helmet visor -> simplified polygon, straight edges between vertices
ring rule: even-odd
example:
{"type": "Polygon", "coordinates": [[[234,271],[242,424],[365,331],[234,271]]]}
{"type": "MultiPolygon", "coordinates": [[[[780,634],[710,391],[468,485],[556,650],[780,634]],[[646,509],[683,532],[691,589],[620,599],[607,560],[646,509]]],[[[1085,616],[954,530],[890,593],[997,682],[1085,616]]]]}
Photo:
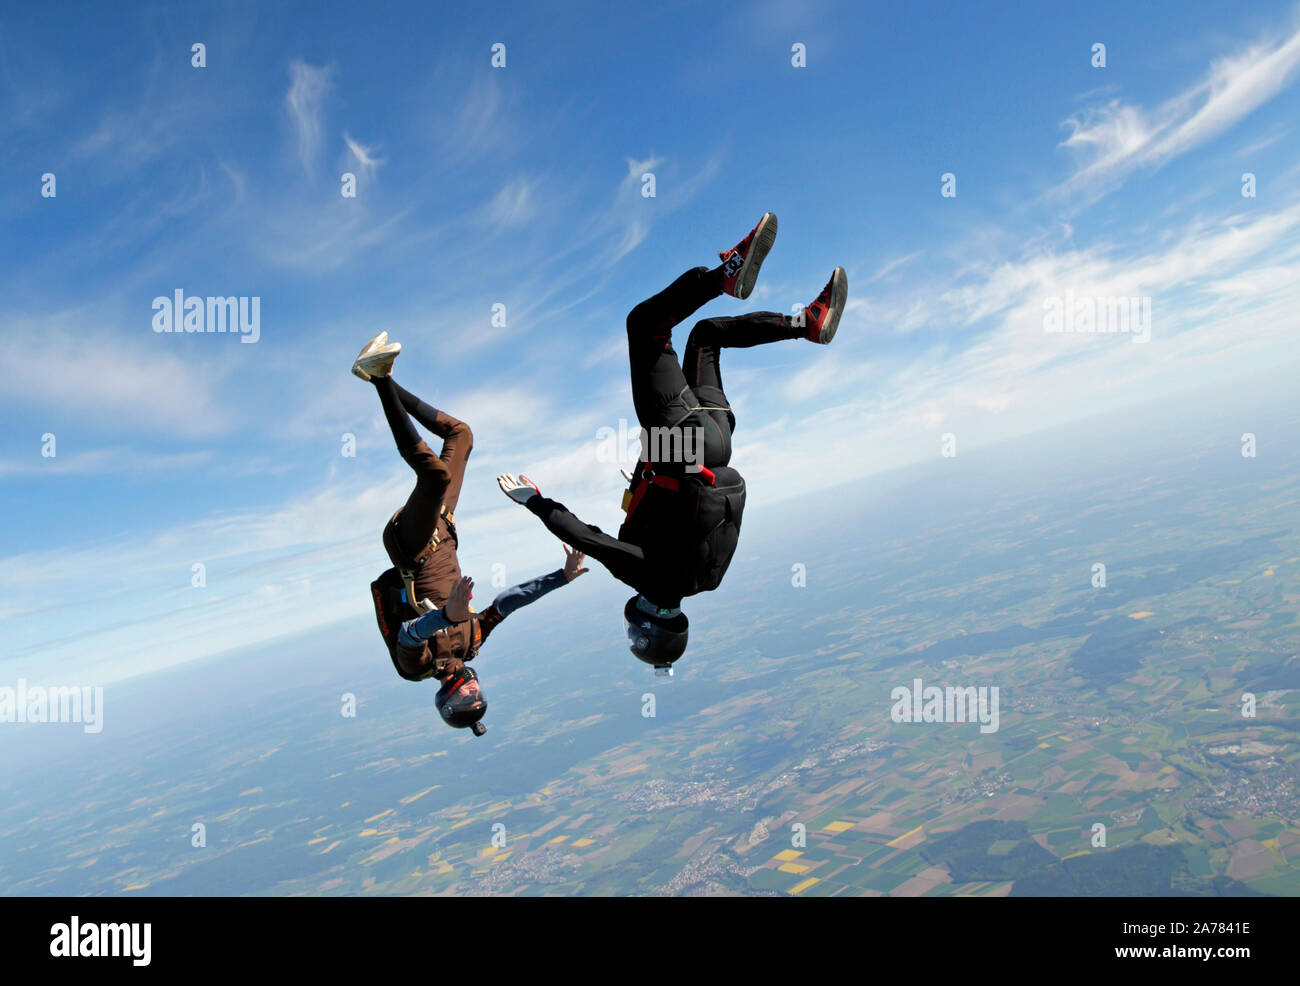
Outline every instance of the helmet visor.
{"type": "Polygon", "coordinates": [[[624,621],[625,632],[632,652],[639,656],[648,654],[652,643],[650,638],[639,625],[630,621],[625,616],[624,621]]]}
{"type": "Polygon", "coordinates": [[[465,676],[459,676],[448,685],[444,701],[447,706],[457,710],[469,708],[483,700],[481,688],[476,678],[465,676]]]}

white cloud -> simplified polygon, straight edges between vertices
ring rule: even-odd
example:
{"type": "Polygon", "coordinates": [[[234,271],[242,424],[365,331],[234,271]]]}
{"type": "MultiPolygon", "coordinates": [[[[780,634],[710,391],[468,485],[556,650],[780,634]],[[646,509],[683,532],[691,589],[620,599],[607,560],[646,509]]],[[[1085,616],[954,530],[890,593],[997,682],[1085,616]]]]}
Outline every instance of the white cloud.
{"type": "Polygon", "coordinates": [[[519,226],[533,218],[537,211],[532,194],[538,182],[516,177],[507,182],[487,206],[487,214],[489,221],[499,228],[506,228],[519,226]]]}
{"type": "Polygon", "coordinates": [[[0,461],[0,476],[99,475],[110,473],[125,473],[135,477],[150,473],[180,471],[210,462],[213,455],[207,450],[172,454],[157,454],[124,447],[103,448],[59,454],[50,458],[43,458],[34,444],[31,456],[26,460],[9,459],[0,461]]]}
{"type": "Polygon", "coordinates": [[[345,132],[344,137],[345,142],[357,166],[365,176],[372,177],[379,165],[386,162],[374,154],[375,148],[362,145],[345,132]]]}
{"type": "MultiPolygon", "coordinates": [[[[642,193],[644,176],[655,172],[665,161],[653,155],[643,159],[627,158],[627,172],[619,186],[615,202],[608,215],[616,218],[616,239],[606,256],[606,263],[611,266],[636,248],[644,240],[650,229],[648,212],[655,203],[655,199],[645,198],[642,193]]],[[[657,197],[659,176],[655,175],[657,197]]]]}
{"type": "Polygon", "coordinates": [[[94,430],[107,426],[117,433],[129,431],[200,436],[226,431],[235,423],[229,410],[221,410],[214,388],[221,375],[210,363],[194,365],[192,347],[214,340],[171,334],[156,334],[146,329],[153,312],[143,309],[139,317],[143,334],[136,338],[101,327],[93,331],[74,331],[68,326],[83,322],[103,326],[99,317],[87,312],[69,312],[38,320],[13,320],[6,329],[6,345],[0,348],[0,375],[6,379],[6,392],[65,420],[69,414],[79,416],[94,430]]]}
{"type": "MultiPolygon", "coordinates": [[[[469,165],[486,157],[507,153],[521,142],[518,127],[507,111],[507,99],[493,72],[474,72],[469,86],[456,103],[448,104],[443,97],[437,102],[443,109],[430,119],[437,146],[437,159],[445,166],[457,167],[469,165]]],[[[458,85],[468,67],[448,62],[438,68],[444,75],[442,87],[458,85]]]]}
{"type": "Polygon", "coordinates": [[[408,215],[405,210],[381,219],[372,219],[363,208],[352,208],[352,201],[340,197],[324,208],[300,202],[280,203],[278,210],[262,216],[262,223],[254,238],[254,246],[267,262],[279,267],[320,274],[335,270],[352,260],[357,254],[387,243],[408,215]]]}
{"type": "Polygon", "coordinates": [[[307,176],[312,176],[322,142],[322,105],[324,97],[330,87],[330,70],[324,67],[315,67],[298,60],[290,62],[289,71],[291,82],[284,98],[294,132],[298,158],[307,176]]]}
{"type": "Polygon", "coordinates": [[[1300,30],[1281,42],[1257,44],[1213,63],[1205,79],[1151,111],[1113,99],[1066,121],[1071,133],[1062,145],[1080,152],[1084,160],[1074,174],[1061,186],[1061,190],[1115,183],[1137,168],[1158,165],[1201,144],[1229,128],[1291,84],[1300,63],[1300,30]]]}
{"type": "Polygon", "coordinates": [[[899,257],[894,258],[880,265],[874,273],[867,279],[867,283],[874,283],[879,281],[892,279],[900,269],[922,255],[923,251],[918,250],[899,257]]]}

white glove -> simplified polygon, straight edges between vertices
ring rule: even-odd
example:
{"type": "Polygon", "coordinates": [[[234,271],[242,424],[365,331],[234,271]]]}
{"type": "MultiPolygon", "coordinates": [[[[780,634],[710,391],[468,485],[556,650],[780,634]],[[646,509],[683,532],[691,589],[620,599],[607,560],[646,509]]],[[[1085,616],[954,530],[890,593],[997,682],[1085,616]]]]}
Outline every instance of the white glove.
{"type": "Polygon", "coordinates": [[[531,480],[525,476],[516,477],[511,474],[504,474],[498,477],[498,484],[504,493],[517,503],[525,504],[535,496],[539,495],[541,489],[531,480]]]}

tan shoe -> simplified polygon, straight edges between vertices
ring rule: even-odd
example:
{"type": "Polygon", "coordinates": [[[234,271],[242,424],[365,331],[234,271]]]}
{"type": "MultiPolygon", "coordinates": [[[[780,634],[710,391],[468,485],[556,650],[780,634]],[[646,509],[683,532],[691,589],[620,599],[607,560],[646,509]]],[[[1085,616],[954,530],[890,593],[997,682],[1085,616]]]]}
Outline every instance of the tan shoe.
{"type": "Polygon", "coordinates": [[[387,331],[382,331],[366,343],[354,361],[352,369],[352,372],[363,380],[369,380],[368,376],[358,369],[358,364],[361,358],[371,353],[386,344],[388,336],[387,331]]]}
{"type": "Polygon", "coordinates": [[[362,379],[368,381],[375,377],[381,377],[390,375],[393,364],[401,349],[401,343],[387,343],[381,345],[369,352],[358,356],[353,367],[353,373],[362,379]]]}
{"type": "Polygon", "coordinates": [[[389,340],[389,333],[382,332],[361,347],[361,352],[356,354],[356,359],[352,360],[352,373],[362,380],[370,380],[370,375],[361,366],[361,361],[384,348],[389,340]]]}

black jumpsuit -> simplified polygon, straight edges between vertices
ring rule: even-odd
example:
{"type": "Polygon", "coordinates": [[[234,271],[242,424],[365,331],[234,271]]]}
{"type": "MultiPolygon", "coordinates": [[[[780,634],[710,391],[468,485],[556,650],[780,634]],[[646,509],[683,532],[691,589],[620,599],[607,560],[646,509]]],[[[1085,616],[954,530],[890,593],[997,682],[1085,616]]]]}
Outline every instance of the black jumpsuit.
{"type": "MultiPolygon", "coordinates": [[[[699,463],[710,469],[729,465],[735,419],[722,387],[719,365],[720,348],[749,347],[803,336],[803,331],[792,318],[771,312],[701,320],[692,328],[681,363],[671,344],[672,328],[722,293],[722,268],[697,267],[682,274],[664,290],[637,305],[626,317],[633,402],[639,422],[644,430],[669,429],[658,448],[659,472],[680,475],[686,462],[699,463]],[[694,434],[702,436],[702,457],[689,436],[694,434]]],[[[676,607],[694,580],[686,567],[695,547],[677,522],[678,509],[669,496],[648,497],[638,510],[635,526],[625,521],[617,539],[581,521],[558,502],[538,495],[526,504],[556,536],[605,565],[611,573],[660,607],[676,607]]]]}

